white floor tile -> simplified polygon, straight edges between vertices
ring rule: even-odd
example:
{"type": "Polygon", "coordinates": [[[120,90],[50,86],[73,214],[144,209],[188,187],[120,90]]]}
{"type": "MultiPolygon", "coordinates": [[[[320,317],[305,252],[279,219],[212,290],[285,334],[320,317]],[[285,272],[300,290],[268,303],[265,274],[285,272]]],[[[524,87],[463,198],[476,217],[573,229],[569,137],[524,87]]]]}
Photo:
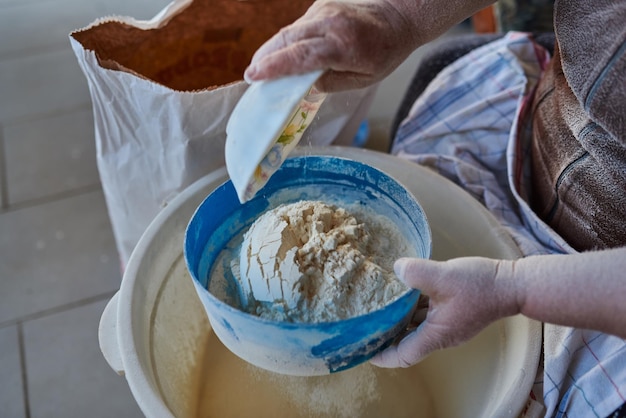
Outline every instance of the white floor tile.
{"type": "Polygon", "coordinates": [[[101,191],[97,191],[33,207],[0,214],[0,252],[2,259],[0,266],[0,324],[71,303],[117,290],[121,281],[119,262],[103,197],[101,191]]]}
{"type": "Polygon", "coordinates": [[[90,104],[90,99],[87,82],[70,47],[64,50],[48,52],[25,57],[0,61],[0,124],[6,125],[17,122],[22,119],[45,116],[53,112],[75,109],[90,104]]]}
{"type": "Polygon", "coordinates": [[[96,163],[96,156],[92,110],[89,106],[85,109],[7,127],[4,132],[6,164],[6,177],[9,205],[13,204],[99,184],[99,178],[96,163]]]}
{"type": "Polygon", "coordinates": [[[18,1],[2,0],[0,4],[0,58],[17,54],[49,48],[69,47],[68,36],[70,32],[84,27],[98,18],[113,15],[125,15],[134,17],[138,19],[150,19],[167,4],[169,0],[115,0],[111,1],[101,0],[59,0],[55,1],[39,0],[18,1]]]}
{"type": "Polygon", "coordinates": [[[0,7],[15,6],[15,5],[24,4],[36,3],[53,2],[57,0],[0,0],[0,7]]]}
{"type": "Polygon", "coordinates": [[[100,351],[97,337],[99,320],[106,301],[91,304],[24,323],[24,335],[25,357],[30,405],[30,417],[35,418],[104,418],[119,417],[130,418],[143,416],[135,402],[125,379],[117,374],[109,367],[100,351]]]}
{"type": "Polygon", "coordinates": [[[3,129],[0,123],[0,208],[4,208],[8,203],[5,197],[8,193],[8,191],[6,188],[6,168],[4,152],[4,148],[3,129]]]}
{"type": "Polygon", "coordinates": [[[6,328],[0,328],[0,379],[2,382],[0,392],[0,415],[5,418],[25,418],[25,407],[23,393],[23,382],[20,361],[17,326],[11,326],[6,328]]]}

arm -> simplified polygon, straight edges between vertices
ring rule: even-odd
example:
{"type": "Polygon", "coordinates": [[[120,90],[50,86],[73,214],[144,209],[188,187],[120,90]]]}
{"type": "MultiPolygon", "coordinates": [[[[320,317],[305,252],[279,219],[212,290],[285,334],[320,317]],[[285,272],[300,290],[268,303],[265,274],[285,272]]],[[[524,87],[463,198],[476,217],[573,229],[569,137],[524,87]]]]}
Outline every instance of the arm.
{"type": "Polygon", "coordinates": [[[493,0],[317,0],[303,16],[270,39],[256,52],[244,76],[249,82],[325,69],[325,73],[315,86],[322,91],[335,91],[363,87],[381,80],[405,60],[412,51],[439,36],[454,25],[493,2],[493,0]]]}
{"type": "Polygon", "coordinates": [[[455,346],[471,338],[492,322],[503,317],[520,313],[540,321],[580,328],[593,329],[626,338],[626,247],[616,249],[569,255],[553,255],[533,256],[517,260],[495,260],[476,257],[460,258],[443,262],[415,259],[400,259],[396,264],[396,274],[410,286],[421,289],[430,299],[427,317],[416,329],[403,338],[398,345],[391,347],[372,359],[372,363],[385,367],[406,367],[417,363],[434,350],[455,346]]]}
{"type": "Polygon", "coordinates": [[[615,249],[570,255],[560,255],[531,257],[508,263],[515,269],[511,274],[517,289],[519,312],[529,317],[546,322],[579,328],[593,329],[626,338],[626,247],[615,249]]]}

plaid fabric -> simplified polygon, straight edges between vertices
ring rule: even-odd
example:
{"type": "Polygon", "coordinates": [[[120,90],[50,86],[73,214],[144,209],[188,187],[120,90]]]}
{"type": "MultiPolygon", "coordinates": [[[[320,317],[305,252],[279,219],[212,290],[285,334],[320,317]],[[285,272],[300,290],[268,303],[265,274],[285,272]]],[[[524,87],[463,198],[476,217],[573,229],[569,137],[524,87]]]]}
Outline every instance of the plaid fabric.
{"type": "MultiPolygon", "coordinates": [[[[528,155],[529,151],[529,125],[523,122],[532,93],[549,59],[548,53],[526,34],[511,32],[503,38],[476,49],[444,69],[431,83],[417,100],[398,130],[391,153],[431,168],[461,186],[486,207],[511,235],[525,255],[576,252],[568,243],[535,215],[526,202],[529,179],[528,155]]],[[[568,417],[607,417],[626,401],[626,342],[619,338],[595,332],[544,324],[544,360],[533,391],[538,399],[543,399],[545,416],[568,417]]]]}

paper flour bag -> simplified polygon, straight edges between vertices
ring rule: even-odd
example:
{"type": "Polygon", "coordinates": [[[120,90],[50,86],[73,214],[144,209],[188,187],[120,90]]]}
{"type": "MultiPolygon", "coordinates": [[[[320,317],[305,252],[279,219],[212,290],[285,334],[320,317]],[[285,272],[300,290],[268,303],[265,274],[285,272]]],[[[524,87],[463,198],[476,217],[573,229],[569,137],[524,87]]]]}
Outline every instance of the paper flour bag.
{"type": "MultiPolygon", "coordinates": [[[[143,232],[154,217],[171,199],[193,182],[224,164],[225,127],[232,110],[247,86],[243,80],[243,72],[257,48],[281,28],[297,19],[312,4],[311,0],[178,0],[170,4],[150,21],[140,21],[127,17],[114,17],[97,20],[88,26],[69,34],[72,47],[89,84],[93,107],[98,168],[119,253],[124,266],[143,232]]],[[[366,113],[376,88],[330,94],[300,143],[311,144],[350,143],[366,113]]]]}

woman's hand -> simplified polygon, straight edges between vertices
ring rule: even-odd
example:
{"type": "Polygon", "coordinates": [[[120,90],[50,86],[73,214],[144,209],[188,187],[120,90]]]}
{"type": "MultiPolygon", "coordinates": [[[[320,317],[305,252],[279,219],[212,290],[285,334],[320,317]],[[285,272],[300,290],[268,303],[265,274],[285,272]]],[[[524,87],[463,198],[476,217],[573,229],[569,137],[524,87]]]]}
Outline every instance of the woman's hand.
{"type": "Polygon", "coordinates": [[[404,337],[398,345],[392,346],[372,359],[373,364],[383,367],[408,367],[420,361],[433,351],[458,345],[468,340],[492,322],[502,317],[519,313],[519,307],[517,291],[513,277],[515,262],[474,257],[468,257],[439,262],[429,260],[404,258],[397,261],[394,267],[397,274],[408,286],[419,289],[430,298],[426,320],[404,337]]]}
{"type": "Polygon", "coordinates": [[[328,92],[360,88],[382,80],[407,58],[418,47],[438,37],[453,26],[495,0],[316,0],[302,17],[283,29],[258,49],[244,75],[248,82],[304,73],[316,70],[326,70],[316,85],[319,90],[328,92]]]}
{"type": "Polygon", "coordinates": [[[419,289],[430,298],[426,319],[414,330],[405,336],[398,345],[393,346],[371,359],[372,364],[384,367],[407,367],[418,362],[435,350],[458,345],[468,340],[492,322],[503,317],[520,313],[536,320],[571,327],[597,330],[626,339],[626,247],[566,255],[559,254],[531,256],[516,260],[495,260],[477,257],[458,258],[443,262],[419,259],[399,259],[395,265],[396,273],[408,286],[419,289]]]}
{"type": "Polygon", "coordinates": [[[419,44],[416,38],[414,24],[411,19],[411,13],[398,7],[406,6],[405,2],[384,0],[316,0],[304,15],[292,24],[284,28],[257,51],[245,73],[246,80],[251,81],[265,79],[270,79],[322,69],[326,71],[315,85],[320,91],[336,91],[364,87],[380,80],[393,71],[419,44]]]}

